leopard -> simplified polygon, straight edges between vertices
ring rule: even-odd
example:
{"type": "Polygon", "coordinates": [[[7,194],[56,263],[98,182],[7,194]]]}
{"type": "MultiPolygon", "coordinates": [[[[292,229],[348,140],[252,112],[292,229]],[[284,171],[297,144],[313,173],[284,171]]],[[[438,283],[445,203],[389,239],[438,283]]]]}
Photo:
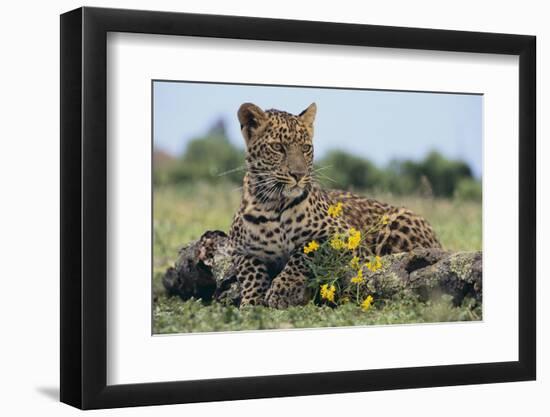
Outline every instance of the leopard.
{"type": "Polygon", "coordinates": [[[359,231],[371,228],[383,218],[383,223],[375,233],[364,234],[366,248],[378,256],[410,251],[416,248],[441,248],[441,244],[432,227],[424,218],[404,207],[398,207],[348,191],[323,188],[315,178],[313,137],[317,106],[314,102],[297,115],[274,109],[264,110],[252,103],[244,103],[239,107],[237,115],[245,145],[245,169],[240,205],[233,218],[229,233],[230,244],[232,249],[231,260],[241,291],[240,307],[259,305],[280,309],[307,304],[311,297],[308,284],[312,275],[304,247],[310,241],[324,242],[335,234],[354,228],[359,231]],[[338,216],[327,216],[328,209],[340,205],[342,214],[338,216]]]}

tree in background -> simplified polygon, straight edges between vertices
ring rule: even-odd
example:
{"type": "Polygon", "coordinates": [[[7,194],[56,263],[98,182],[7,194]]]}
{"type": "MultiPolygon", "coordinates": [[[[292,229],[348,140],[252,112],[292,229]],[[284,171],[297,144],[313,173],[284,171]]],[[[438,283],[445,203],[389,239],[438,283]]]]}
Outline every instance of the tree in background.
{"type": "Polygon", "coordinates": [[[422,183],[427,181],[431,188],[434,196],[447,197],[452,197],[459,182],[464,179],[474,179],[470,168],[464,161],[450,160],[444,157],[439,152],[431,151],[422,161],[418,162],[409,160],[394,161],[388,165],[388,188],[393,191],[403,194],[417,192],[422,183]]]}
{"type": "Polygon", "coordinates": [[[204,136],[191,140],[188,144],[185,151],[175,164],[171,164],[167,167],[159,166],[155,168],[155,183],[178,183],[202,181],[211,182],[217,182],[225,180],[238,183],[242,181],[244,170],[239,169],[244,166],[244,152],[232,145],[227,136],[223,120],[218,120],[204,136]]]}
{"type": "Polygon", "coordinates": [[[335,150],[330,152],[316,164],[316,178],[323,184],[332,188],[349,189],[372,189],[379,185],[382,176],[382,172],[373,163],[366,159],[352,155],[343,151],[335,150]]]}

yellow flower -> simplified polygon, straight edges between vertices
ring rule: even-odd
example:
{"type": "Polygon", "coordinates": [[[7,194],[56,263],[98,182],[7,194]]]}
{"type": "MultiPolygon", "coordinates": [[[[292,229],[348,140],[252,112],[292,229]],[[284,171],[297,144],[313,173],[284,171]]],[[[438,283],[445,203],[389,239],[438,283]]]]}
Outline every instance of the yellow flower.
{"type": "Polygon", "coordinates": [[[331,302],[334,302],[334,300],[336,288],[334,285],[323,284],[320,288],[320,294],[322,299],[325,299],[331,302]]]}
{"type": "Polygon", "coordinates": [[[308,254],[315,251],[319,248],[319,244],[314,240],[310,242],[305,246],[303,250],[305,254],[308,254]]]}
{"type": "Polygon", "coordinates": [[[362,268],[357,271],[357,275],[355,277],[351,278],[351,283],[356,284],[360,284],[364,281],[362,268]]]}
{"type": "Polygon", "coordinates": [[[367,311],[371,306],[374,299],[373,298],[371,295],[368,295],[363,302],[362,301],[361,307],[363,311],[367,311]]]}
{"type": "Polygon", "coordinates": [[[356,228],[352,228],[349,230],[349,234],[347,243],[347,247],[349,250],[353,250],[357,248],[359,246],[361,239],[361,232],[355,229],[356,228]]]}
{"type": "Polygon", "coordinates": [[[371,272],[375,272],[381,268],[382,267],[381,258],[378,256],[377,255],[373,261],[370,261],[365,264],[365,265],[371,272]]]}
{"type": "Polygon", "coordinates": [[[339,217],[342,213],[343,210],[341,201],[340,203],[339,201],[336,205],[330,205],[328,209],[328,215],[334,218],[339,217]]]}
{"type": "Polygon", "coordinates": [[[331,239],[330,243],[331,247],[336,250],[340,250],[344,248],[346,246],[345,242],[340,239],[339,236],[335,236],[331,239]]]}
{"type": "Polygon", "coordinates": [[[384,225],[387,225],[389,222],[389,216],[386,214],[384,214],[381,219],[381,223],[384,225]]]}
{"type": "Polygon", "coordinates": [[[351,259],[350,263],[350,267],[356,270],[359,270],[360,268],[359,261],[360,261],[359,257],[355,256],[351,259]]]}

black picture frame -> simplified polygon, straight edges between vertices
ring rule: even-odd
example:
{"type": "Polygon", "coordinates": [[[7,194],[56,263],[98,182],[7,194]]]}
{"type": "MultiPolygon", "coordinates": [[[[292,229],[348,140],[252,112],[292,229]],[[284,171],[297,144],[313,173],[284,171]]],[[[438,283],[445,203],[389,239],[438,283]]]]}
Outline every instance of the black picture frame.
{"type": "Polygon", "coordinates": [[[532,36],[288,20],[83,7],[61,15],[61,353],[61,402],[86,409],[290,396],[532,380],[536,378],[536,121],[536,38],[532,36]],[[108,32],[122,32],[328,44],[517,55],[519,60],[519,253],[509,255],[519,257],[519,361],[506,362],[264,376],[107,386],[107,306],[106,263],[107,225],[107,181],[106,40],[108,32]]]}

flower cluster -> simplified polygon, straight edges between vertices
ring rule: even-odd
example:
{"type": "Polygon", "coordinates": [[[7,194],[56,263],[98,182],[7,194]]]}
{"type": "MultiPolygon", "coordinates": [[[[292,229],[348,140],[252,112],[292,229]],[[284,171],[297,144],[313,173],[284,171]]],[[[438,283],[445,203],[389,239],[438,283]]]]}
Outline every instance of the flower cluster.
{"type": "MultiPolygon", "coordinates": [[[[369,310],[374,302],[373,295],[369,294],[368,277],[367,273],[376,271],[382,267],[381,257],[364,255],[370,252],[366,244],[365,235],[379,231],[383,226],[389,223],[388,215],[383,215],[371,228],[363,232],[352,227],[343,232],[334,234],[327,239],[319,242],[314,240],[307,242],[303,248],[303,253],[310,256],[306,257],[312,273],[312,278],[310,285],[316,292],[314,299],[321,303],[328,304],[333,307],[353,301],[356,306],[364,311],[369,310]]],[[[332,218],[343,216],[343,204],[339,202],[328,207],[326,215],[332,218]]]]}
{"type": "Polygon", "coordinates": [[[322,284],[320,288],[320,294],[321,298],[330,302],[334,302],[335,300],[335,296],[336,288],[334,285],[322,284]]]}
{"type": "Polygon", "coordinates": [[[337,235],[334,235],[332,239],[330,241],[330,245],[333,249],[337,250],[341,250],[345,248],[346,246],[345,242],[337,235]]]}
{"type": "Polygon", "coordinates": [[[382,267],[381,258],[377,256],[362,265],[359,256],[355,256],[349,261],[349,266],[354,270],[355,274],[350,280],[350,283],[355,285],[355,295],[356,303],[361,306],[363,311],[367,311],[370,307],[374,299],[370,294],[360,303],[360,287],[366,282],[363,273],[363,268],[368,268],[372,272],[374,272],[382,267]]]}
{"type": "Polygon", "coordinates": [[[368,262],[364,265],[372,272],[375,272],[381,268],[382,266],[381,259],[379,256],[375,256],[374,260],[368,262]]]}
{"type": "Polygon", "coordinates": [[[372,296],[370,295],[369,294],[361,304],[361,307],[363,311],[367,311],[371,306],[374,300],[372,296]]]}
{"type": "Polygon", "coordinates": [[[310,242],[303,248],[303,252],[306,254],[308,254],[317,250],[318,248],[319,250],[319,244],[314,240],[310,242]]]}
{"type": "Polygon", "coordinates": [[[360,269],[358,271],[357,269],[357,274],[353,277],[350,279],[351,283],[356,284],[360,284],[364,282],[365,280],[363,276],[363,271],[364,270],[360,269]]]}
{"type": "Polygon", "coordinates": [[[342,250],[347,249],[352,251],[358,248],[361,242],[361,232],[352,227],[346,234],[338,234],[334,235],[330,241],[330,245],[333,249],[338,250],[342,250]]]}
{"type": "Polygon", "coordinates": [[[356,228],[352,228],[349,230],[349,234],[347,244],[347,249],[352,250],[356,249],[359,245],[361,241],[361,232],[355,229],[356,228]]]}
{"type": "Polygon", "coordinates": [[[327,213],[329,216],[335,218],[340,216],[341,214],[342,216],[343,209],[342,204],[343,203],[339,202],[337,204],[329,206],[327,213]]]}

